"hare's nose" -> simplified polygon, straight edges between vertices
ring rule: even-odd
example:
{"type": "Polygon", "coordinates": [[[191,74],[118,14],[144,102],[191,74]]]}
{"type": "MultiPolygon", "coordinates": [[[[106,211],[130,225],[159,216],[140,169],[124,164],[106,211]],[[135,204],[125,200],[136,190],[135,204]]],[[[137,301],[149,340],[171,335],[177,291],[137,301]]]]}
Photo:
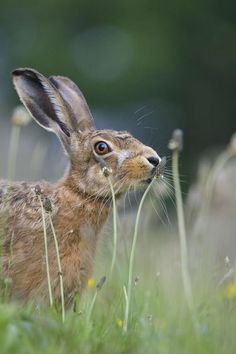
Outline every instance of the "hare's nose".
{"type": "Polygon", "coordinates": [[[154,167],[158,166],[158,165],[160,161],[160,159],[156,157],[152,156],[146,159],[150,162],[148,163],[151,163],[154,167]]]}

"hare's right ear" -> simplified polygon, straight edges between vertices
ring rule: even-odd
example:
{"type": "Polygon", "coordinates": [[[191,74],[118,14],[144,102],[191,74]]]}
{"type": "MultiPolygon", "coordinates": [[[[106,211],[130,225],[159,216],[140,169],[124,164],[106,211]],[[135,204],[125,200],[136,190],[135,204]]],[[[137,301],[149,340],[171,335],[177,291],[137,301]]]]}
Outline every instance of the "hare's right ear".
{"type": "Polygon", "coordinates": [[[12,72],[13,82],[17,92],[22,102],[36,121],[47,130],[52,131],[57,134],[67,151],[70,152],[70,136],[73,131],[80,131],[75,117],[72,113],[68,104],[54,85],[44,76],[35,70],[27,68],[23,68],[21,69],[17,69],[12,72]]]}
{"type": "Polygon", "coordinates": [[[48,78],[53,85],[54,85],[59,92],[66,103],[70,111],[72,116],[75,118],[76,124],[79,130],[90,130],[95,128],[95,126],[93,118],[86,101],[82,93],[77,85],[73,81],[66,77],[60,76],[52,76],[48,78]]]}

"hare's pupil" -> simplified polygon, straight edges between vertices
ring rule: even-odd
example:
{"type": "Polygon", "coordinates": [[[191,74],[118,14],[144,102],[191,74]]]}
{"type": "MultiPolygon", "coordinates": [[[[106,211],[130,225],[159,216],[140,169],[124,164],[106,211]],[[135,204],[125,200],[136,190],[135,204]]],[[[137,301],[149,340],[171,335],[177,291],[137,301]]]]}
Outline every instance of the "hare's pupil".
{"type": "Polygon", "coordinates": [[[100,143],[98,147],[101,152],[103,152],[107,147],[108,146],[104,143],[100,143]]]}

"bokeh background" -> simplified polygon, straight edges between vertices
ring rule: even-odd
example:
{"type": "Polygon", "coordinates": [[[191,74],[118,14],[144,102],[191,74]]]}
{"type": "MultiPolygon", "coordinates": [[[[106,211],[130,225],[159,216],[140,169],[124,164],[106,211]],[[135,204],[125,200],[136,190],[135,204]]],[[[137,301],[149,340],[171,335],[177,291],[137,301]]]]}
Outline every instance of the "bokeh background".
{"type": "MultiPolygon", "coordinates": [[[[117,1],[88,1],[42,0],[37,2],[12,0],[0,2],[0,143],[1,177],[5,176],[10,129],[10,118],[12,110],[19,102],[11,82],[10,73],[13,68],[26,66],[35,68],[46,75],[59,74],[71,77],[83,91],[94,115],[98,128],[126,129],[148,144],[154,146],[161,155],[167,154],[167,144],[173,128],[183,128],[185,136],[185,148],[183,155],[182,171],[188,182],[195,176],[198,158],[213,148],[219,148],[226,145],[236,126],[236,102],[235,98],[236,86],[236,31],[235,2],[206,0],[192,1],[183,0],[117,1]]],[[[35,124],[31,124],[22,133],[19,152],[16,177],[25,179],[40,178],[56,179],[62,172],[65,163],[60,146],[53,135],[42,130],[35,124]]]]}

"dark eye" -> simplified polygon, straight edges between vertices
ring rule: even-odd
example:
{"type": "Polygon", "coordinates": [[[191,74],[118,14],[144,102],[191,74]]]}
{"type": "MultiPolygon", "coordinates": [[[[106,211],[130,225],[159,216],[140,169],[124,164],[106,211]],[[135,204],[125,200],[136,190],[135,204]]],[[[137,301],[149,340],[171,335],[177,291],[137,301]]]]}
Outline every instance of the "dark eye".
{"type": "Polygon", "coordinates": [[[111,151],[110,147],[109,146],[106,142],[100,141],[101,142],[97,142],[94,147],[95,151],[98,155],[104,155],[111,151]]]}

